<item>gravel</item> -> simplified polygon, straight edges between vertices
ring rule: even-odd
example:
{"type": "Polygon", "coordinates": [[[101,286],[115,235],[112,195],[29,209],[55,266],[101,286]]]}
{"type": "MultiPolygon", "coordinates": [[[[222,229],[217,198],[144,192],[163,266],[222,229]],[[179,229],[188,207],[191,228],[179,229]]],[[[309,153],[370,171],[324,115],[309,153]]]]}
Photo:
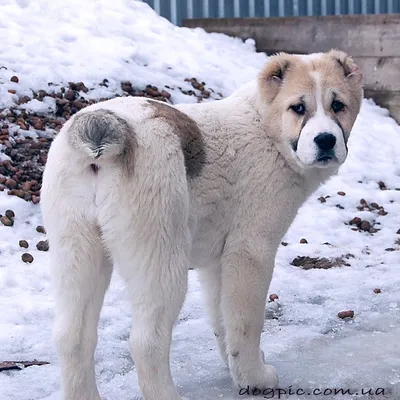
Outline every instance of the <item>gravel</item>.
{"type": "MultiPolygon", "coordinates": [[[[20,197],[26,201],[36,204],[40,202],[40,192],[42,181],[42,175],[47,159],[47,155],[53,139],[68,119],[78,111],[97,102],[84,96],[91,90],[82,82],[70,82],[68,87],[62,87],[54,90],[55,86],[49,83],[49,88],[34,93],[33,97],[21,96],[16,107],[12,109],[0,109],[0,191],[6,191],[8,195],[20,197]],[[33,100],[46,104],[46,98],[55,101],[55,110],[45,113],[25,110],[24,105],[33,100]]],[[[196,97],[197,103],[209,98],[212,92],[214,98],[221,98],[222,94],[216,93],[210,88],[206,88],[205,82],[199,82],[194,78],[184,79],[192,85],[193,90],[185,90],[166,86],[162,90],[150,84],[141,89],[136,88],[132,82],[121,82],[121,88],[122,96],[132,96],[150,98],[172,104],[170,90],[180,90],[183,94],[196,97]]],[[[12,226],[12,218],[4,218],[1,222],[8,226],[12,226]]],[[[16,76],[12,76],[11,81],[17,83],[20,79],[16,76]]],[[[108,82],[105,78],[100,85],[107,87],[108,82]]],[[[105,101],[104,97],[97,101],[105,101]]]]}

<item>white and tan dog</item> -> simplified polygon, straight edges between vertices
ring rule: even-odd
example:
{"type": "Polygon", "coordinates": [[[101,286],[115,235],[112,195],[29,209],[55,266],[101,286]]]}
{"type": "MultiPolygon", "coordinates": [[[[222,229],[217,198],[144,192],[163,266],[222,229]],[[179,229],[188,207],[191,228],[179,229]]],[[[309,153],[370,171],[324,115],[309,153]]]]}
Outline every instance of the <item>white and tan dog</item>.
{"type": "Polygon", "coordinates": [[[186,294],[188,266],[198,268],[219,350],[237,386],[262,389],[277,386],[278,380],[274,368],[264,364],[260,344],[266,297],[273,270],[275,255],[281,239],[291,224],[300,206],[318,186],[336,172],[347,156],[347,141],[359,111],[362,97],[362,75],[356,64],[344,52],[331,52],[304,56],[281,54],[271,57],[256,81],[249,83],[224,100],[202,104],[172,106],[143,98],[124,97],[102,102],[82,110],[67,122],[52,144],[43,180],[42,209],[48,234],[56,303],[55,338],[61,360],[64,400],[100,400],[95,380],[94,353],[97,341],[97,326],[105,292],[108,287],[114,263],[127,283],[133,317],[130,344],[138,374],[140,387],[146,400],[175,400],[180,398],[172,380],[169,363],[171,333],[186,294]]]}

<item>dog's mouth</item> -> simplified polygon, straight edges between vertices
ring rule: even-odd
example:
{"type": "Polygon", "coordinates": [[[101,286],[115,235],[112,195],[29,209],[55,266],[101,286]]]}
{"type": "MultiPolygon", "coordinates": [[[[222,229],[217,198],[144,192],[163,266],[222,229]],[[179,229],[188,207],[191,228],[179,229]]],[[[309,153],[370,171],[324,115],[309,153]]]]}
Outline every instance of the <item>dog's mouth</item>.
{"type": "Polygon", "coordinates": [[[330,165],[339,163],[338,159],[335,154],[334,152],[330,151],[328,152],[321,152],[314,163],[314,166],[319,167],[321,168],[330,166],[330,165]]]}
{"type": "Polygon", "coordinates": [[[334,159],[334,156],[330,155],[325,155],[318,157],[317,160],[318,163],[325,164],[329,163],[330,161],[334,159]]]}

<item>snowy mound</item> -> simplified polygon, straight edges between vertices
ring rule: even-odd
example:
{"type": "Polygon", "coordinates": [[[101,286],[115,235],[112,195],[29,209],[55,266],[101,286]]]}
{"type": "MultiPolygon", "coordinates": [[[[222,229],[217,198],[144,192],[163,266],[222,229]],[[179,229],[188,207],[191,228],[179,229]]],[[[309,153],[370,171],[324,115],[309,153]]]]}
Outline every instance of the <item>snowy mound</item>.
{"type": "Polygon", "coordinates": [[[194,77],[200,78],[217,91],[221,91],[224,95],[229,94],[239,85],[253,78],[266,59],[265,55],[256,53],[253,40],[244,41],[219,34],[207,34],[204,30],[176,27],[167,20],[158,16],[146,3],[130,0],[100,0],[92,1],[71,0],[65,1],[43,0],[38,1],[20,0],[1,0],[0,37],[0,107],[12,105],[14,97],[7,90],[16,90],[18,95],[30,95],[31,90],[47,89],[49,83],[63,85],[70,81],[83,81],[88,88],[95,89],[87,95],[96,98],[112,96],[119,90],[121,81],[132,81],[138,88],[150,84],[157,86],[188,86],[183,79],[194,77]],[[9,82],[13,75],[19,76],[19,84],[9,82]],[[98,85],[105,79],[109,80],[108,89],[98,85]]]}

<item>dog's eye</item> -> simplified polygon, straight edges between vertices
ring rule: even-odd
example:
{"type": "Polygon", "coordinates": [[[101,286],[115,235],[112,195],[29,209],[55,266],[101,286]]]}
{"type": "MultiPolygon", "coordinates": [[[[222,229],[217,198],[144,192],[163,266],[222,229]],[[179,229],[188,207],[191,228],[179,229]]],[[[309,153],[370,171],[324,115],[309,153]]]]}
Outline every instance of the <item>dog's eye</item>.
{"type": "Polygon", "coordinates": [[[331,104],[332,110],[336,113],[337,113],[341,111],[345,108],[345,106],[342,102],[337,100],[333,100],[332,105],[331,104]]]}
{"type": "Polygon", "coordinates": [[[301,104],[298,104],[290,106],[290,109],[294,111],[296,114],[300,115],[304,115],[306,110],[304,104],[300,103],[301,104]]]}

